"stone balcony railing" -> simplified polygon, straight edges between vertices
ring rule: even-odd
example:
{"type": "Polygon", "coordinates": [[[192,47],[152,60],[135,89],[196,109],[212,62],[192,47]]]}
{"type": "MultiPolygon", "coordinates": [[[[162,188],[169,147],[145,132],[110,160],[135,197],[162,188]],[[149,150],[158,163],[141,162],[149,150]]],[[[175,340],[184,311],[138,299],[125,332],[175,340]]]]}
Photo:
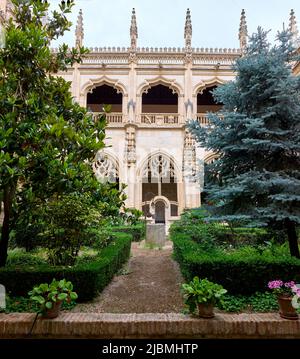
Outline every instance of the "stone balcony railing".
{"type": "MultiPolygon", "coordinates": [[[[196,116],[197,121],[198,121],[201,126],[207,126],[209,123],[208,115],[205,113],[197,113],[196,116]]],[[[219,116],[220,119],[222,119],[222,116],[219,116]]]]}
{"type": "MultiPolygon", "coordinates": [[[[124,122],[123,118],[123,114],[121,113],[109,113],[107,114],[106,115],[106,120],[108,124],[119,124],[124,122]]],[[[93,112],[93,118],[97,118],[101,113],[99,112],[93,112]]]]}
{"type": "MultiPolygon", "coordinates": [[[[177,113],[143,113],[136,116],[136,123],[141,125],[168,126],[176,126],[184,124],[184,120],[183,116],[177,113]]],[[[106,114],[106,118],[108,125],[117,126],[121,124],[126,123],[127,121],[124,115],[121,113],[114,112],[116,113],[110,113],[106,114]]],[[[197,113],[196,118],[200,125],[205,126],[209,125],[208,115],[205,113],[197,113]]],[[[99,112],[93,112],[93,117],[96,118],[102,113],[99,112]]]]}
{"type": "Polygon", "coordinates": [[[200,125],[206,126],[210,123],[209,122],[207,114],[203,113],[197,113],[196,116],[196,118],[200,125]]]}
{"type": "Polygon", "coordinates": [[[182,123],[182,119],[180,115],[175,113],[142,113],[137,119],[139,123],[143,124],[147,124],[152,125],[150,124],[159,125],[177,125],[182,123]]]}

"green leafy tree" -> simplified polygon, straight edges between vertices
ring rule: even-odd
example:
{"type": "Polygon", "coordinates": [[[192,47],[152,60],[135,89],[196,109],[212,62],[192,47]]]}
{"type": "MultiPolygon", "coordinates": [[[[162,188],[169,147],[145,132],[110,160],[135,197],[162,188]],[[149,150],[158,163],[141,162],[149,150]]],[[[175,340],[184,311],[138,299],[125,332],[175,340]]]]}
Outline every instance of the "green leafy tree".
{"type": "Polygon", "coordinates": [[[9,238],[20,211],[26,211],[26,205],[63,193],[99,191],[99,186],[93,174],[90,164],[96,152],[103,147],[105,120],[104,115],[95,122],[85,109],[74,103],[70,90],[70,83],[55,75],[60,71],[65,71],[68,67],[81,60],[87,50],[83,48],[69,48],[64,44],[60,46],[58,52],[53,53],[50,48],[51,41],[63,35],[70,28],[71,24],[66,17],[74,4],[73,1],[61,2],[58,11],[54,11],[46,24],[42,21],[50,5],[46,2],[31,0],[11,0],[14,6],[13,17],[4,24],[6,33],[5,46],[0,49],[0,196],[4,204],[4,218],[0,246],[0,266],[4,266],[6,262],[9,238]]]}
{"type": "Polygon", "coordinates": [[[292,62],[295,58],[295,50],[291,44],[291,35],[286,31],[277,34],[277,45],[271,47],[267,40],[267,33],[258,27],[258,32],[251,37],[245,55],[237,60],[233,68],[236,73],[236,79],[214,90],[214,96],[217,101],[223,103],[222,118],[215,114],[209,114],[210,124],[206,129],[195,122],[191,122],[189,128],[200,144],[216,153],[220,156],[210,167],[211,180],[208,184],[209,199],[212,204],[215,219],[228,221],[247,222],[257,225],[267,226],[274,229],[284,229],[287,234],[291,255],[300,258],[296,229],[300,222],[300,81],[300,77],[295,77],[292,73],[292,62]]]}

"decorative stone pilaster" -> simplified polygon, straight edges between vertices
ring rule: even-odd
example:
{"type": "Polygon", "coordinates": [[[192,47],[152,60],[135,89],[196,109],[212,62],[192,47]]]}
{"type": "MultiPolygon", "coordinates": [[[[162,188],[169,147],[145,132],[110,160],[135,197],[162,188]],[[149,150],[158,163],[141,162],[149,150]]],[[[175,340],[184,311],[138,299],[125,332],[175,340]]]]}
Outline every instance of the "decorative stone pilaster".
{"type": "Polygon", "coordinates": [[[183,172],[185,192],[185,208],[192,208],[200,206],[200,191],[199,170],[197,166],[196,145],[195,141],[191,133],[187,129],[185,133],[183,156],[183,172]]]}
{"type": "Polygon", "coordinates": [[[136,163],[136,145],[135,130],[136,132],[135,126],[127,126],[126,128],[126,132],[125,151],[125,162],[126,160],[128,166],[132,166],[131,165],[136,163]]]}
{"type": "Polygon", "coordinates": [[[195,145],[195,141],[191,133],[187,130],[186,129],[184,142],[183,159],[183,173],[185,181],[185,182],[190,183],[195,183],[196,181],[196,156],[195,145]]]}

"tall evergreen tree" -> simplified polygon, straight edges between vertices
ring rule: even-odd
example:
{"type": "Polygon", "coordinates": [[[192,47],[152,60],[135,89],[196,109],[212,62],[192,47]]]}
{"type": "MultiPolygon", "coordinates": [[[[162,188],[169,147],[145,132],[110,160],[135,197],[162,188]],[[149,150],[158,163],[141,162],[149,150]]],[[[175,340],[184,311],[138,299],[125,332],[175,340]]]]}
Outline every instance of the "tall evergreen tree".
{"type": "Polygon", "coordinates": [[[213,205],[214,218],[227,221],[247,222],[257,225],[262,225],[277,229],[284,229],[287,233],[291,255],[300,258],[296,229],[300,222],[300,78],[292,75],[292,64],[295,59],[295,50],[291,43],[291,36],[287,30],[277,34],[276,45],[271,47],[267,40],[267,33],[258,27],[258,32],[250,38],[248,48],[244,56],[239,58],[234,65],[236,76],[235,80],[217,88],[214,92],[215,99],[224,104],[220,114],[209,114],[210,125],[206,128],[201,126],[195,121],[190,122],[189,127],[198,142],[207,149],[215,152],[220,157],[209,167],[214,179],[208,186],[210,200],[213,205]]]}

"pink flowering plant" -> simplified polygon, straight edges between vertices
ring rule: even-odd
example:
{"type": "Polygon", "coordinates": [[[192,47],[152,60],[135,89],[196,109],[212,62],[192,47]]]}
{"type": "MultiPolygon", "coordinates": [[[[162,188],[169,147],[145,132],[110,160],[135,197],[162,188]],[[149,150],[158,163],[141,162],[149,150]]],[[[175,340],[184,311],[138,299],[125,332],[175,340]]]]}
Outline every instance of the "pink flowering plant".
{"type": "Polygon", "coordinates": [[[294,281],[284,282],[283,281],[278,279],[279,280],[274,280],[269,282],[268,284],[268,288],[273,291],[273,293],[277,295],[278,296],[282,296],[291,297],[295,294],[294,289],[294,288],[296,285],[296,283],[294,281]]]}
{"type": "Polygon", "coordinates": [[[292,299],[292,306],[296,309],[300,308],[300,284],[297,284],[292,287],[292,292],[293,290],[294,295],[292,299]]]}

